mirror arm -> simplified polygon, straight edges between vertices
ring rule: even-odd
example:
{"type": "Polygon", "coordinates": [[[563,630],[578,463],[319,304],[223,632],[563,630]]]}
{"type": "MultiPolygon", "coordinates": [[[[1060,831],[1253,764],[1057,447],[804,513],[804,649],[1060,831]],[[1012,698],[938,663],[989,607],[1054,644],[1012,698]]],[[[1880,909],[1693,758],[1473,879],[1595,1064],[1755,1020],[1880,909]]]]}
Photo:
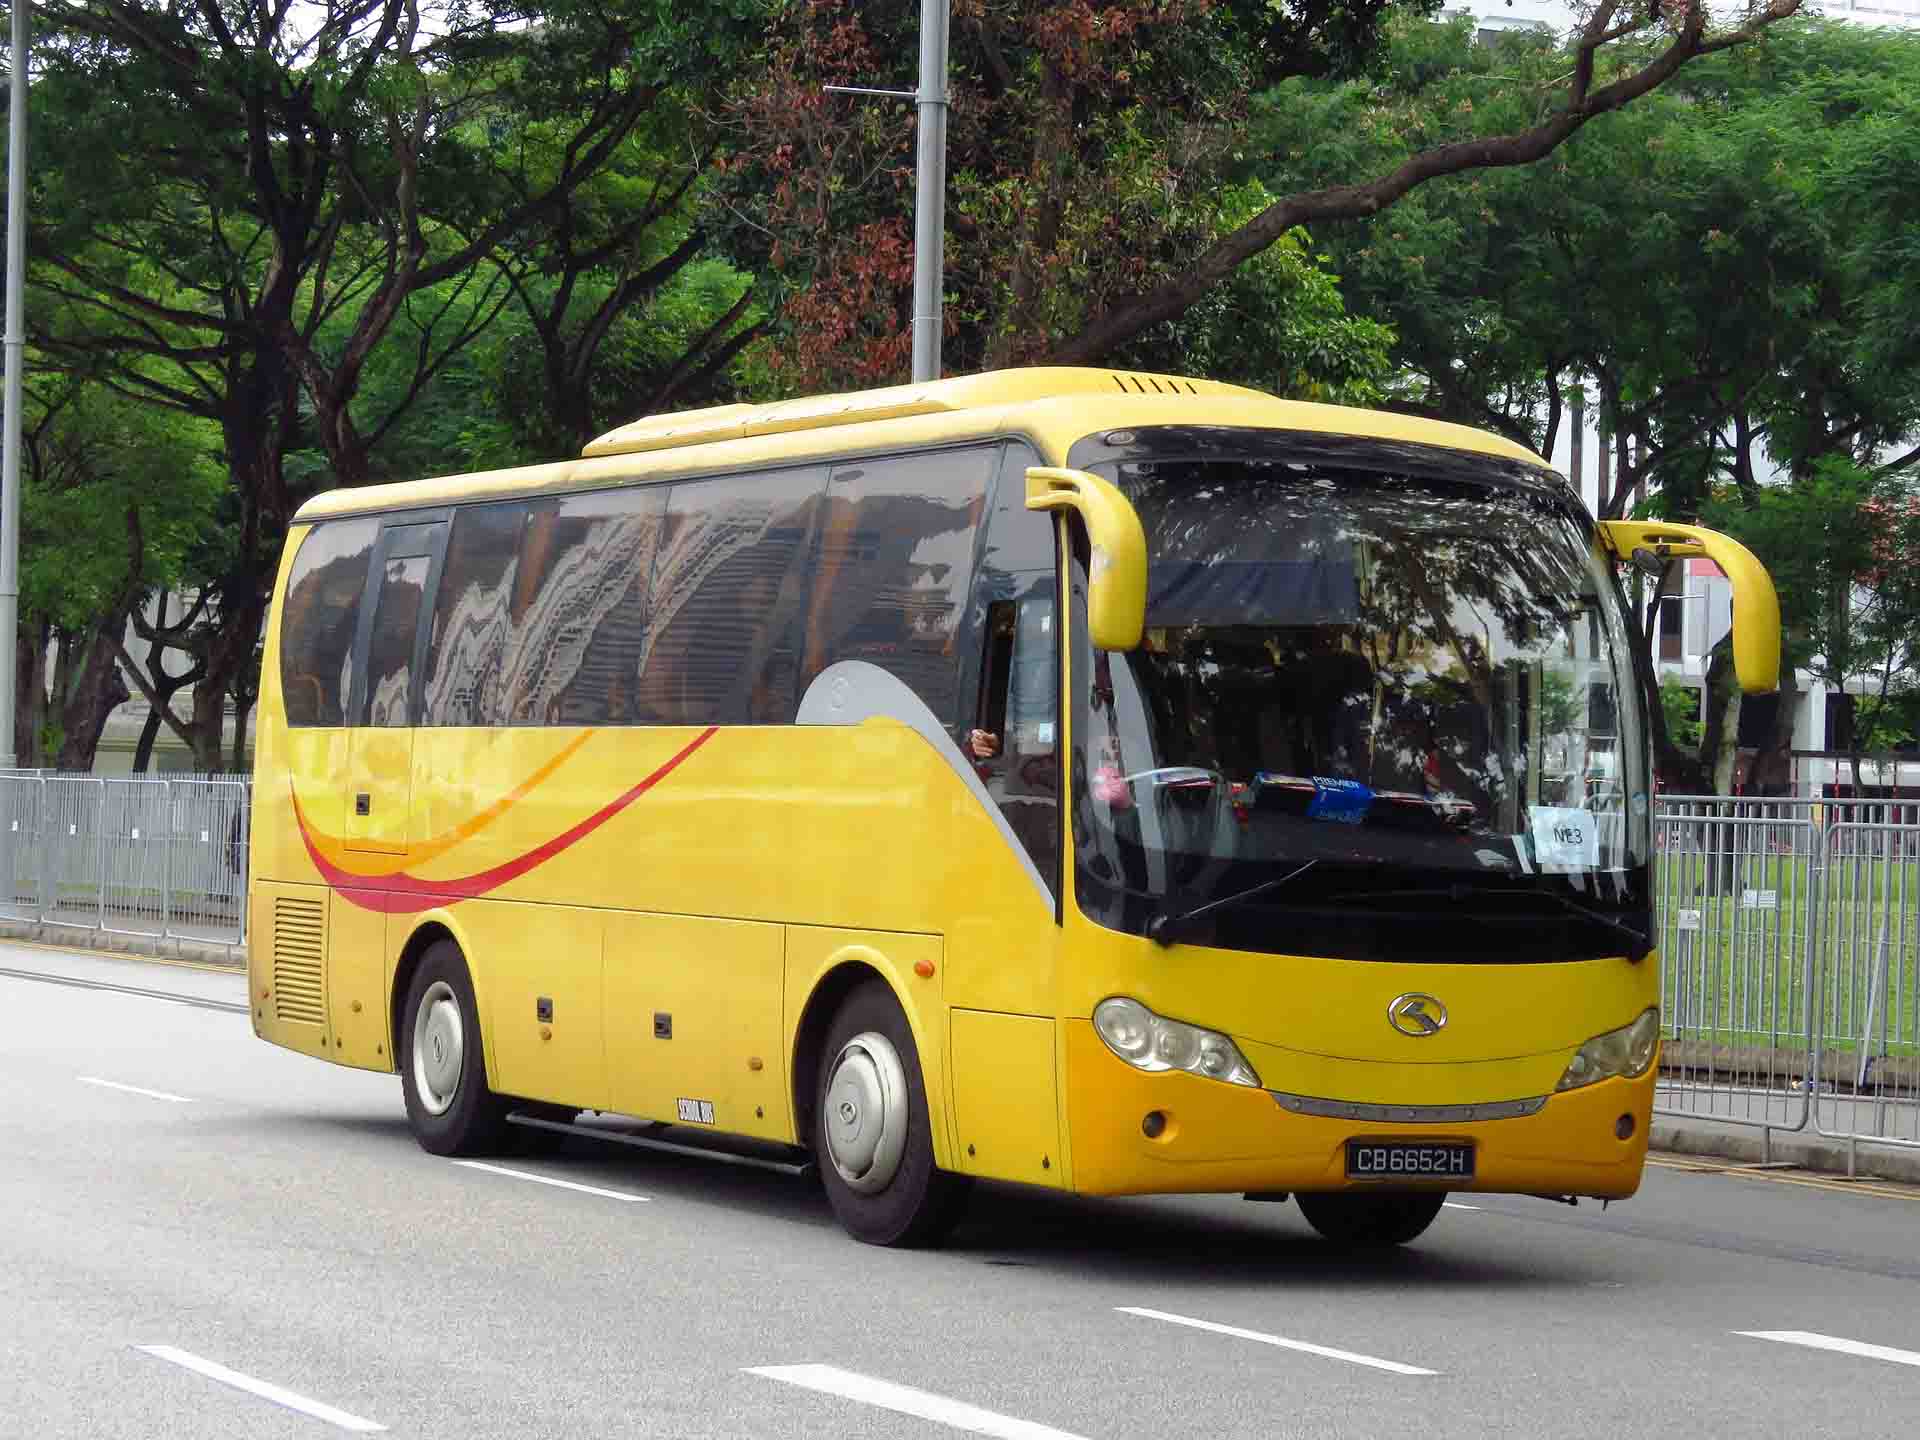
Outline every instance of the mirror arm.
{"type": "Polygon", "coordinates": [[[1604,544],[1617,559],[1646,570],[1649,562],[1662,569],[1665,559],[1700,557],[1712,559],[1731,582],[1733,595],[1733,648],[1736,672],[1743,692],[1770,693],[1779,687],[1781,629],[1778,601],[1774,586],[1764,566],[1744,545],[1722,533],[1695,525],[1640,521],[1604,521],[1597,525],[1604,544]]]}
{"type": "Polygon", "coordinates": [[[1026,508],[1034,510],[1071,510],[1079,515],[1087,531],[1091,551],[1088,603],[1089,637],[1096,649],[1130,651],[1139,645],[1143,636],[1147,570],[1144,532],[1136,511],[1115,485],[1090,472],[1053,467],[1029,467],[1026,472],[1026,508]]]}

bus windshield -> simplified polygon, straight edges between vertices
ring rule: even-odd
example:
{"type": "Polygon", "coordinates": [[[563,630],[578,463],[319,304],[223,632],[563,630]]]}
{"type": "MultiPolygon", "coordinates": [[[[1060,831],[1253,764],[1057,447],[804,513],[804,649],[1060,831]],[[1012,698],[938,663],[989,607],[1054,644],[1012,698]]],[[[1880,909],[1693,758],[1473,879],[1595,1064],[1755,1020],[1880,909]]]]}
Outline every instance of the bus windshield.
{"type": "Polygon", "coordinates": [[[1249,435],[1123,432],[1127,454],[1086,465],[1122,487],[1141,517],[1149,553],[1146,637],[1132,653],[1091,652],[1076,624],[1074,803],[1077,897],[1088,916],[1115,929],[1234,948],[1364,959],[1542,962],[1646,952],[1648,919],[1646,751],[1624,608],[1610,569],[1574,499],[1553,479],[1510,462],[1410,446],[1295,446],[1249,435]]]}

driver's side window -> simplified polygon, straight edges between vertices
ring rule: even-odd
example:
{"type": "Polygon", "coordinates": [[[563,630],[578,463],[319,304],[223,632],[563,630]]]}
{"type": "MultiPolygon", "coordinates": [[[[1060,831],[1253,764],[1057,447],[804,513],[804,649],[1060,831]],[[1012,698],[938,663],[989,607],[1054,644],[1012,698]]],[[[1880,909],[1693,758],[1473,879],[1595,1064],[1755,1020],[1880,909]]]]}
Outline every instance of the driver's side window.
{"type": "Polygon", "coordinates": [[[989,608],[984,633],[985,653],[973,734],[982,738],[969,746],[969,754],[988,790],[1048,884],[1058,893],[1059,826],[1058,657],[1053,581],[1051,574],[1034,579],[1021,599],[994,602],[989,608]]]}

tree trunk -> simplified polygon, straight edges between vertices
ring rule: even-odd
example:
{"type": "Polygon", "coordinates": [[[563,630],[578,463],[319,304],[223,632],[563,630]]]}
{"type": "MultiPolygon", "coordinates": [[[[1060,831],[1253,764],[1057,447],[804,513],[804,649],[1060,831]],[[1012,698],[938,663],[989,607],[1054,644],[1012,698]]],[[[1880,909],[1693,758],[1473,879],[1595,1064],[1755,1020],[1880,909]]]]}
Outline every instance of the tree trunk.
{"type": "Polygon", "coordinates": [[[80,773],[91,772],[101,735],[112,711],[132,697],[115,660],[114,630],[116,617],[108,617],[89,636],[84,657],[61,704],[63,738],[57,762],[59,770],[80,773]]]}
{"type": "Polygon", "coordinates": [[[131,769],[134,774],[147,774],[151,765],[153,750],[162,722],[159,710],[150,706],[134,754],[131,769]]]}
{"type": "Polygon", "coordinates": [[[1774,699],[1776,707],[1766,740],[1755,756],[1748,774],[1749,793],[1766,796],[1789,795],[1792,790],[1792,758],[1791,751],[1798,696],[1794,666],[1783,659],[1779,691],[1774,699]]]}
{"type": "Polygon", "coordinates": [[[45,650],[49,638],[45,625],[20,626],[16,640],[16,712],[14,718],[14,750],[16,767],[28,769],[37,768],[43,763],[40,740],[45,711],[45,650]]]}
{"type": "Polygon", "coordinates": [[[247,738],[251,711],[254,707],[254,699],[249,697],[244,699],[236,699],[234,711],[234,733],[230,768],[233,773],[246,774],[250,769],[246,757],[247,738]]]}

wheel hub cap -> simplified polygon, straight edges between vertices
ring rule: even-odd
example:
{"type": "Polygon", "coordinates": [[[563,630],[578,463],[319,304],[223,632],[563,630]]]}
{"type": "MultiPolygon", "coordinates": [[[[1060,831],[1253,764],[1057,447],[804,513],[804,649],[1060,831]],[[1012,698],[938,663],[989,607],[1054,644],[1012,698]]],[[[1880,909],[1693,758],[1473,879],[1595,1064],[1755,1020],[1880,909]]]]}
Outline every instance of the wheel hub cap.
{"type": "Polygon", "coordinates": [[[836,1170],[849,1187],[863,1194],[883,1189],[897,1173],[905,1147],[908,1113],[908,1095],[903,1064],[890,1041],[876,1032],[865,1032],[849,1041],[834,1060],[826,1092],[826,1145],[836,1170]]]}
{"type": "Polygon", "coordinates": [[[433,984],[422,998],[414,1020],[413,1073],[418,1098],[431,1114],[444,1114],[457,1096],[464,1059],[464,1032],[459,1004],[450,987],[444,981],[433,984]]]}

